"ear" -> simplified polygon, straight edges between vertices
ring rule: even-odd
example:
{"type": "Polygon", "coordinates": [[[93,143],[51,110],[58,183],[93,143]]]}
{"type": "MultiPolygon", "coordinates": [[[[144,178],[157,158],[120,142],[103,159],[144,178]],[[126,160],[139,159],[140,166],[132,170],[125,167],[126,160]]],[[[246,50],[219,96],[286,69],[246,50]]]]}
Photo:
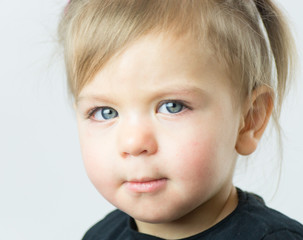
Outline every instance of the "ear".
{"type": "Polygon", "coordinates": [[[241,125],[236,144],[236,149],[239,154],[244,155],[248,155],[252,153],[256,150],[258,144],[265,130],[268,123],[273,110],[273,97],[272,90],[266,86],[262,86],[255,89],[252,94],[251,98],[246,100],[246,106],[244,106],[242,125],[241,125]]]}

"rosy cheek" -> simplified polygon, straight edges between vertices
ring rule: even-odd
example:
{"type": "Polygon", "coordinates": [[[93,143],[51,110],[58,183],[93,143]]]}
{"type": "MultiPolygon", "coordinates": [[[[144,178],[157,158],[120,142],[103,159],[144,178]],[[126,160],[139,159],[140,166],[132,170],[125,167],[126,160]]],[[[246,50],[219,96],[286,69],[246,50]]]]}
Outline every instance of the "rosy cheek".
{"type": "Polygon", "coordinates": [[[214,144],[208,139],[203,140],[203,137],[199,141],[195,140],[193,141],[189,141],[184,145],[188,147],[182,149],[179,154],[178,160],[178,164],[177,168],[181,171],[179,171],[183,179],[184,178],[188,178],[188,180],[200,180],[207,181],[208,177],[214,174],[213,171],[215,170],[213,166],[216,162],[214,152],[214,144]]]}

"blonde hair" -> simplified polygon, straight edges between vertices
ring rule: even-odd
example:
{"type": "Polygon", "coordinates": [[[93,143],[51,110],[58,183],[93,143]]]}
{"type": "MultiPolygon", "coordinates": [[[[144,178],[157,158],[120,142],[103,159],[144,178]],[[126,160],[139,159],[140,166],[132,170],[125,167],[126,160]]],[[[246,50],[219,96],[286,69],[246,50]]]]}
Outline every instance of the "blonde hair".
{"type": "Polygon", "coordinates": [[[189,33],[198,43],[208,44],[217,58],[228,70],[232,81],[238,89],[240,96],[249,96],[256,87],[265,85],[271,88],[274,94],[275,106],[272,118],[277,125],[282,103],[294,65],[295,50],[291,33],[283,15],[273,2],[269,0],[124,0],[71,0],[64,12],[58,29],[60,42],[64,48],[65,59],[68,82],[71,93],[76,99],[84,86],[91,81],[97,72],[116,54],[137,39],[149,33],[167,33],[179,37],[189,33]]]}

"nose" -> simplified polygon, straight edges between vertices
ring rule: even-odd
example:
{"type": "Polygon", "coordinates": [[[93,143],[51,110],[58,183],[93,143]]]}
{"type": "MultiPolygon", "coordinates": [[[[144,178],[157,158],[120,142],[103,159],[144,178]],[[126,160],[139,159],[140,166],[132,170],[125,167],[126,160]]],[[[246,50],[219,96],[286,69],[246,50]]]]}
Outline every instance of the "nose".
{"type": "Polygon", "coordinates": [[[141,120],[137,119],[128,121],[120,126],[118,134],[118,147],[120,155],[124,158],[131,156],[147,155],[151,155],[157,152],[158,147],[156,139],[155,133],[152,126],[146,121],[141,120]]]}

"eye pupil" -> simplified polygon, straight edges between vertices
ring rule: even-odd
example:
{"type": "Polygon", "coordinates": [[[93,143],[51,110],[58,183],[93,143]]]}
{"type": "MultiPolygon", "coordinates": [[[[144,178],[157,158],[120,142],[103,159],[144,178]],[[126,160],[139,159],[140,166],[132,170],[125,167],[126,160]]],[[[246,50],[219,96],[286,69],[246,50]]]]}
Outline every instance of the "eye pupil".
{"type": "Polygon", "coordinates": [[[166,108],[169,113],[176,113],[180,112],[183,108],[183,105],[179,103],[173,102],[170,102],[166,103],[166,108]]]}
{"type": "Polygon", "coordinates": [[[111,119],[117,117],[118,114],[117,113],[114,109],[110,108],[105,108],[103,109],[102,109],[101,113],[103,118],[106,119],[111,119]]]}

